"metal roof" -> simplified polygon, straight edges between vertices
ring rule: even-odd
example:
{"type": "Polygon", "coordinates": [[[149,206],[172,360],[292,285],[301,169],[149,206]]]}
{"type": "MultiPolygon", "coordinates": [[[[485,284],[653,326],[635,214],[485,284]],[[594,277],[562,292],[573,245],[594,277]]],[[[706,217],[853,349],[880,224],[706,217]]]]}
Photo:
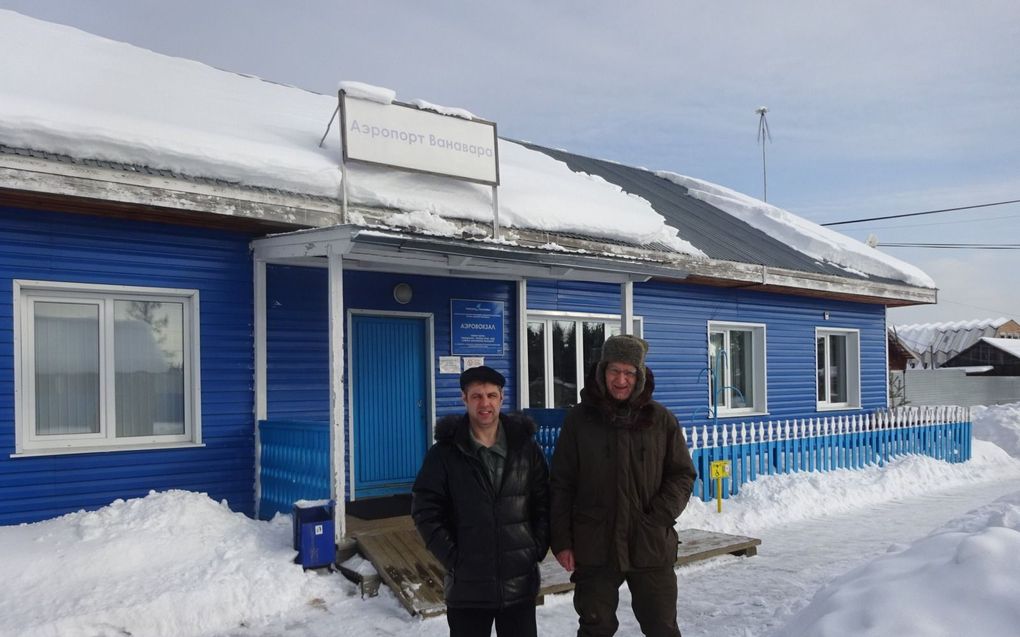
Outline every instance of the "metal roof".
{"type": "Polygon", "coordinates": [[[926,368],[939,368],[946,362],[972,346],[984,337],[996,337],[1000,328],[1011,321],[1002,317],[994,319],[989,319],[936,323],[897,325],[891,328],[891,332],[906,346],[912,351],[916,353],[921,365],[926,368]]]}
{"type": "Polygon", "coordinates": [[[655,210],[666,219],[667,224],[679,231],[679,235],[713,259],[777,267],[806,272],[887,283],[904,283],[898,280],[874,276],[866,277],[831,264],[821,262],[797,250],[718,208],[689,195],[686,187],[674,183],[647,170],[540,146],[531,143],[514,142],[565,163],[572,171],[598,176],[632,194],[647,200],[655,210]]]}

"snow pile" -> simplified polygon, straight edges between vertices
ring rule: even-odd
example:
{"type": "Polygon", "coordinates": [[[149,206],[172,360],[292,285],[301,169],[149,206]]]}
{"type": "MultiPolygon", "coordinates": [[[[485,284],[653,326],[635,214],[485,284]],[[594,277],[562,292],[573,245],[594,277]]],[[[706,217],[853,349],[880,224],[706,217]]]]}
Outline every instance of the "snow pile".
{"type": "Polygon", "coordinates": [[[1020,626],[1020,522],[1020,493],[1014,493],[951,522],[941,529],[901,550],[881,557],[836,579],[817,593],[811,602],[783,628],[775,633],[775,637],[843,637],[847,635],[934,637],[956,635],[980,635],[984,637],[1014,637],[1020,626]]]}
{"type": "Polygon", "coordinates": [[[320,602],[343,591],[342,579],[320,577],[292,563],[291,528],[286,517],[269,523],[256,522],[196,492],[169,491],[127,501],[119,500],[95,512],[80,512],[34,524],[0,528],[3,578],[0,597],[0,636],[60,637],[121,635],[178,636],[214,634],[247,625],[263,623],[290,609],[320,602]]]}
{"type": "Polygon", "coordinates": [[[919,287],[936,288],[934,281],[919,268],[879,251],[851,238],[808,221],[787,211],[725,187],[698,179],[666,171],[657,171],[657,175],[687,188],[691,196],[717,207],[778,240],[818,260],[836,265],[851,273],[872,275],[903,281],[919,287]]]}
{"type": "MultiPolygon", "coordinates": [[[[2,145],[169,170],[181,175],[207,178],[310,195],[337,198],[340,192],[340,142],[335,123],[322,148],[318,145],[337,105],[336,95],[325,96],[216,69],[194,61],[170,57],[0,9],[0,141],[2,145]]],[[[500,140],[500,221],[505,226],[591,235],[625,241],[637,245],[660,241],[687,255],[702,254],[681,238],[647,202],[595,177],[572,172],[565,164],[511,142],[500,140]]],[[[447,178],[354,164],[349,167],[349,194],[352,205],[388,208],[407,213],[492,222],[491,188],[447,178]]],[[[357,82],[342,82],[341,88],[353,95],[385,104],[396,98],[392,90],[357,82]]],[[[460,117],[471,117],[469,111],[417,101],[420,107],[460,117]]],[[[455,226],[431,226],[452,235],[455,226]]]]}
{"type": "MultiPolygon", "coordinates": [[[[797,473],[761,477],[743,486],[739,494],[724,501],[722,513],[716,512],[716,501],[704,502],[693,497],[677,523],[677,528],[698,528],[742,535],[753,535],[773,526],[810,518],[846,513],[900,498],[921,495],[931,492],[935,484],[940,489],[960,484],[985,482],[1011,476],[1020,478],[1020,462],[993,444],[975,439],[970,462],[951,464],[925,456],[906,456],[894,460],[883,467],[874,466],[859,470],[839,470],[827,472],[797,473]]],[[[1020,427],[1020,417],[1013,415],[1015,427],[1020,427]]]]}
{"type": "Polygon", "coordinates": [[[973,438],[989,441],[998,446],[1013,457],[1020,458],[1020,402],[992,407],[976,406],[971,408],[971,417],[973,425],[973,438]]]}

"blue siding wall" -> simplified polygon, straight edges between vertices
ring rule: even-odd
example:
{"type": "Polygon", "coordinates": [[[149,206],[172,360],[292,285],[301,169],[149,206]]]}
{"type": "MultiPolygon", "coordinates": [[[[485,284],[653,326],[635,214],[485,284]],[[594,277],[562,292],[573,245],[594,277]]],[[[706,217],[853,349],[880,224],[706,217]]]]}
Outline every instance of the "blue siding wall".
{"type": "Polygon", "coordinates": [[[38,520],[76,510],[98,508],[117,498],[143,497],[149,490],[184,489],[205,492],[215,500],[226,499],[232,508],[250,515],[253,510],[253,397],[252,282],[248,235],[149,223],[15,209],[0,207],[0,524],[38,520]],[[19,279],[199,289],[200,293],[202,428],[204,447],[167,450],[105,452],[35,457],[10,458],[15,449],[12,279],[19,279]]]}
{"type": "Polygon", "coordinates": [[[268,265],[266,275],[267,297],[267,413],[270,420],[290,420],[329,421],[329,371],[327,270],[323,268],[295,267],[268,265]]]}
{"type": "MultiPolygon", "coordinates": [[[[704,371],[708,364],[707,327],[709,320],[766,324],[768,416],[754,419],[805,417],[816,414],[815,390],[815,328],[843,328],[860,330],[861,354],[861,399],[864,412],[886,406],[885,310],[884,306],[748,291],[652,281],[634,286],[634,312],[643,319],[644,336],[650,343],[648,363],[656,374],[656,398],[672,410],[684,424],[691,424],[694,413],[698,423],[705,423],[708,403],[708,379],[704,371]],[[823,312],[829,312],[829,319],[824,321],[823,312]]],[[[528,285],[528,309],[579,312],[620,313],[620,286],[594,283],[530,281],[528,285]]],[[[824,412],[828,415],[855,412],[824,412]]]]}
{"type": "MultiPolygon", "coordinates": [[[[328,319],[327,273],[326,269],[269,265],[267,271],[268,342],[267,411],[269,418],[329,421],[328,319]]],[[[516,405],[513,380],[516,373],[516,334],[514,327],[516,312],[516,285],[510,282],[447,278],[351,271],[344,274],[344,310],[432,313],[435,335],[435,358],[432,362],[436,381],[436,413],[438,417],[463,410],[457,374],[439,374],[438,357],[450,355],[450,298],[462,298],[504,302],[506,315],[504,323],[504,355],[499,358],[487,357],[485,363],[503,373],[508,379],[505,405],[516,405]],[[400,282],[411,284],[414,298],[407,304],[399,304],[393,299],[392,288],[400,282]]]]}
{"type": "MultiPolygon", "coordinates": [[[[320,268],[268,265],[267,270],[267,359],[267,412],[270,420],[295,420],[325,423],[329,420],[328,305],[327,270],[320,268]]],[[[507,376],[506,406],[515,406],[516,342],[514,319],[516,312],[516,285],[509,282],[446,278],[352,271],[344,273],[344,310],[426,313],[433,314],[434,340],[435,410],[436,418],[463,411],[457,374],[439,374],[438,357],[450,355],[450,298],[504,301],[506,316],[504,323],[504,355],[498,358],[486,357],[485,363],[507,376]],[[413,286],[413,299],[403,306],[393,299],[393,286],[403,282],[413,286]]],[[[350,445],[348,440],[345,461],[348,466],[350,445]]],[[[313,495],[298,495],[307,499],[313,495]]]]}

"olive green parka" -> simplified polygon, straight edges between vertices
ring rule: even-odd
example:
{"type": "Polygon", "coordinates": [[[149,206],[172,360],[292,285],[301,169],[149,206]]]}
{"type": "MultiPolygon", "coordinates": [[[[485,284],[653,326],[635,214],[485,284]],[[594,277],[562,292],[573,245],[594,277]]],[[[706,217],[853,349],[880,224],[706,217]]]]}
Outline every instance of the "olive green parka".
{"type": "Polygon", "coordinates": [[[581,402],[567,413],[552,460],[551,477],[551,549],[555,553],[572,548],[577,567],[607,567],[625,571],[669,565],[675,563],[678,540],[673,525],[687,504],[697,474],[676,416],[652,398],[654,379],[650,369],[645,368],[644,386],[625,403],[606,395],[603,383],[596,383],[596,375],[604,366],[592,366],[581,393],[581,402]]]}

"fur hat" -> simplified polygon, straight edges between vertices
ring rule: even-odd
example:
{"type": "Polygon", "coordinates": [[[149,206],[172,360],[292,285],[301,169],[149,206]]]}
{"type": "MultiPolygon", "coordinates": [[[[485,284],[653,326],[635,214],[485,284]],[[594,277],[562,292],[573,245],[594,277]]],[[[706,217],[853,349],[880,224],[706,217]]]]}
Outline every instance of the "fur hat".
{"type": "Polygon", "coordinates": [[[637,376],[634,389],[630,398],[640,395],[644,389],[646,374],[645,360],[649,344],[641,338],[631,335],[617,335],[611,337],[604,342],[602,349],[601,357],[596,370],[596,381],[605,396],[609,394],[605,385],[605,371],[609,363],[615,362],[629,364],[635,367],[637,371],[637,376]]]}
{"type": "Polygon", "coordinates": [[[506,380],[502,374],[494,369],[484,365],[467,369],[462,372],[460,376],[460,386],[462,391],[466,390],[468,386],[475,383],[492,384],[503,390],[506,380]]]}

